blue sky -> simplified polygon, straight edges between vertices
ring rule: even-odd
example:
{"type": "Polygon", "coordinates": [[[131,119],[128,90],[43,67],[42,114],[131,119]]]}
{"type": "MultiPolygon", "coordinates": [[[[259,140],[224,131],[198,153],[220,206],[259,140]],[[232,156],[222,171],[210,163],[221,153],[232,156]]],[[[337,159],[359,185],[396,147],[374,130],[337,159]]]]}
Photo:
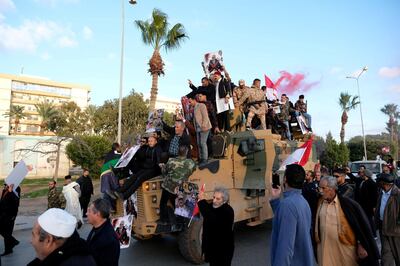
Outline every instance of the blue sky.
{"type": "MultiPolygon", "coordinates": [[[[190,37],[179,50],[161,53],[166,64],[166,75],[159,79],[159,95],[177,99],[188,92],[187,81],[188,77],[197,85],[202,77],[201,61],[205,52],[223,50],[225,64],[235,82],[242,78],[249,84],[257,77],[262,79],[265,72],[273,81],[279,79],[279,71],[285,70],[291,73],[307,74],[306,81],[319,83],[305,93],[315,132],[324,137],[329,130],[339,140],[341,110],[337,102],[341,91],[357,94],[356,81],[345,78],[366,66],[370,69],[359,78],[365,130],[368,135],[385,131],[386,116],[379,111],[387,103],[399,103],[400,95],[400,1],[228,1],[138,0],[138,5],[132,6],[125,0],[125,43],[124,94],[128,94],[133,87],[138,92],[148,93],[151,86],[151,78],[147,72],[147,63],[153,50],[143,44],[139,32],[132,22],[137,19],[144,20],[150,17],[153,8],[158,8],[167,13],[172,24],[179,22],[184,24],[190,37]]],[[[119,81],[121,19],[121,1],[67,0],[0,0],[0,73],[19,74],[23,66],[25,74],[47,77],[53,80],[87,84],[92,87],[91,99],[93,104],[100,105],[105,100],[118,97],[119,81]]],[[[358,109],[350,112],[346,138],[361,134],[360,114],[358,109]]],[[[301,94],[296,92],[289,97],[294,100],[301,94]]]]}

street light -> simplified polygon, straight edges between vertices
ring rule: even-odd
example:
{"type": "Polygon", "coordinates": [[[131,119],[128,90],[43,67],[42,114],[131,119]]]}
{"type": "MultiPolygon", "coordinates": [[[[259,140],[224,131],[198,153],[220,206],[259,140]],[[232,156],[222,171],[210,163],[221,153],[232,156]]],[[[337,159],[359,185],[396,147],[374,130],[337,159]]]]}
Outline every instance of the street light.
{"type": "MultiPolygon", "coordinates": [[[[122,27],[121,34],[121,49],[120,70],[120,77],[119,98],[118,119],[118,132],[117,141],[120,145],[121,143],[122,121],[122,101],[123,81],[123,69],[124,61],[123,63],[124,51],[124,26],[125,22],[124,7],[124,0],[121,0],[121,29],[122,27]]],[[[134,5],[138,2],[135,0],[130,0],[129,3],[130,4],[134,5]]]]}
{"type": "Polygon", "coordinates": [[[359,84],[359,79],[362,74],[368,70],[368,68],[366,65],[358,75],[357,77],[353,76],[348,76],[345,78],[351,79],[355,79],[357,83],[358,94],[359,100],[360,113],[362,130],[363,139],[364,153],[364,157],[366,161],[367,159],[366,141],[364,130],[364,126],[363,119],[361,102],[361,98],[359,84]]]}

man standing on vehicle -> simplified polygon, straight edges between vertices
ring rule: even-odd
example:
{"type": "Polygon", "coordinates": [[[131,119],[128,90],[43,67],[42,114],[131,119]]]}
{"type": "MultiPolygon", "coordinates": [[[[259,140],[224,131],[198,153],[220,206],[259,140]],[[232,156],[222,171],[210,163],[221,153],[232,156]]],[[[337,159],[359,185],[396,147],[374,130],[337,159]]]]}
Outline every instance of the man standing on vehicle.
{"type": "Polygon", "coordinates": [[[270,204],[274,213],[272,225],[271,250],[271,266],[292,265],[315,265],[311,236],[311,211],[307,202],[301,194],[301,189],[305,179],[305,172],[302,166],[296,164],[286,165],[284,177],[284,188],[283,197],[281,200],[281,187],[272,188],[270,204]]]}
{"type": "Polygon", "coordinates": [[[233,231],[234,215],[234,211],[228,203],[229,199],[228,191],[222,187],[217,187],[214,189],[213,202],[209,203],[205,200],[204,192],[200,191],[198,204],[199,210],[203,218],[202,251],[205,257],[205,261],[209,262],[210,266],[227,266],[231,265],[234,249],[234,236],[233,231]]]}

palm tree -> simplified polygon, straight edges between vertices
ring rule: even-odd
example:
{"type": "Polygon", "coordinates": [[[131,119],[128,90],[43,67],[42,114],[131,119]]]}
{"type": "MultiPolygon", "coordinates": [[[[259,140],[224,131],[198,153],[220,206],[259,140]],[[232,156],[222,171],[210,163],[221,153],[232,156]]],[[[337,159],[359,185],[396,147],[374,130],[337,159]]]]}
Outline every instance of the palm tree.
{"type": "Polygon", "coordinates": [[[345,125],[348,121],[348,117],[347,112],[348,112],[353,109],[360,103],[358,100],[359,96],[352,96],[347,93],[348,92],[345,93],[341,92],[339,100],[339,104],[342,110],[341,123],[342,124],[340,134],[341,143],[344,143],[345,133],[345,125]]]}
{"type": "Polygon", "coordinates": [[[13,119],[14,119],[14,134],[17,134],[18,127],[21,119],[23,119],[27,116],[26,115],[24,112],[24,106],[15,105],[11,105],[9,112],[7,112],[3,115],[6,117],[9,117],[13,119]]]}
{"type": "Polygon", "coordinates": [[[163,46],[167,51],[179,48],[184,39],[188,37],[182,24],[178,23],[169,29],[168,15],[157,9],[154,9],[152,13],[152,18],[146,21],[136,20],[135,23],[141,32],[144,44],[152,46],[154,51],[149,63],[150,68],[148,70],[152,77],[152,85],[150,95],[150,100],[149,109],[150,111],[154,110],[158,91],[158,77],[162,74],[164,74],[164,64],[160,54],[160,50],[163,46]]]}
{"type": "Polygon", "coordinates": [[[44,135],[44,131],[47,130],[49,122],[58,112],[54,104],[44,101],[40,103],[34,105],[38,114],[41,118],[40,129],[40,135],[44,135]]]}
{"type": "Polygon", "coordinates": [[[381,108],[381,112],[389,116],[389,120],[387,124],[387,129],[389,132],[391,137],[391,141],[394,142],[396,141],[397,130],[398,124],[398,120],[400,117],[400,113],[396,104],[388,104],[383,107],[385,108],[381,108]]]}

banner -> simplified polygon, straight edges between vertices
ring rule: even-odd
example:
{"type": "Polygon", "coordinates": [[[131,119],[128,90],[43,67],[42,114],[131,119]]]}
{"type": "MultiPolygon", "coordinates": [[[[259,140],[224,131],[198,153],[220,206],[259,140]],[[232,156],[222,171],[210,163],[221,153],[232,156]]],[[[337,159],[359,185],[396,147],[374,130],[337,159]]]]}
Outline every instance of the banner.
{"type": "Polygon", "coordinates": [[[217,71],[221,72],[221,74],[224,70],[224,67],[222,54],[222,50],[217,51],[219,52],[210,52],[205,54],[204,56],[204,60],[202,63],[203,70],[206,76],[209,77],[213,73],[217,71]]]}
{"type": "Polygon", "coordinates": [[[125,216],[112,219],[112,224],[115,232],[116,232],[118,239],[120,243],[120,247],[121,249],[128,248],[130,244],[131,236],[132,225],[133,219],[133,215],[129,215],[125,216]]]}

